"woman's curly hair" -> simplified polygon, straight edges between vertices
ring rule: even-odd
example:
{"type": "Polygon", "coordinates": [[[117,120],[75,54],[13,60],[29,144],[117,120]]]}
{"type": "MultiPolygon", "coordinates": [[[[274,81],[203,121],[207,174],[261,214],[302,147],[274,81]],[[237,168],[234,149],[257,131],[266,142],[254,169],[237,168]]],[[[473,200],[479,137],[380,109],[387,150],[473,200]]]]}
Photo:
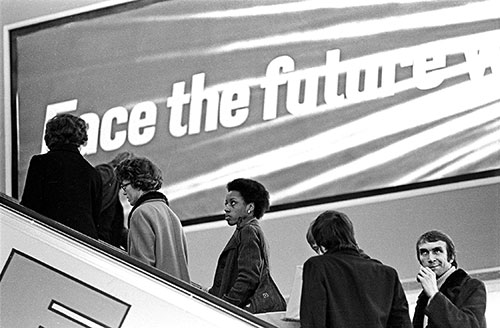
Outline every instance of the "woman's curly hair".
{"type": "Polygon", "coordinates": [[[259,219],[263,216],[265,212],[269,209],[270,205],[270,198],[269,193],[264,186],[260,183],[254,180],[241,178],[239,178],[232,181],[227,184],[227,191],[239,191],[246,204],[254,202],[254,216],[259,219]]]}
{"type": "Polygon", "coordinates": [[[155,191],[161,188],[163,180],[161,170],[150,160],[144,157],[134,157],[132,158],[121,161],[116,168],[116,174],[120,183],[125,180],[129,181],[134,188],[144,191],[155,191]]]}
{"type": "Polygon", "coordinates": [[[78,147],[84,144],[88,140],[87,131],[87,124],[82,118],[67,113],[57,115],[48,121],[46,125],[46,130],[44,138],[46,144],[49,149],[56,145],[67,144],[72,144],[78,147]]]}

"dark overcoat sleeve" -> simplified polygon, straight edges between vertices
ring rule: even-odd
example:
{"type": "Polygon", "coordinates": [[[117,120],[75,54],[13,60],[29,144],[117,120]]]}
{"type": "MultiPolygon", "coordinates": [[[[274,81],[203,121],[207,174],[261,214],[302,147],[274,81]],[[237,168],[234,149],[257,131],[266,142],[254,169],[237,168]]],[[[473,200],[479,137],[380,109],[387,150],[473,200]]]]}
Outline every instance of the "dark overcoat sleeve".
{"type": "Polygon", "coordinates": [[[300,305],[300,318],[301,328],[322,327],[327,327],[327,322],[326,322],[328,307],[327,297],[328,298],[325,282],[326,273],[310,259],[304,263],[303,270],[303,280],[300,305]]]}
{"type": "Polygon", "coordinates": [[[394,288],[393,301],[390,313],[387,324],[387,328],[411,328],[412,324],[410,319],[407,298],[398,276],[396,272],[396,276],[394,282],[394,288]]]}
{"type": "Polygon", "coordinates": [[[446,328],[482,328],[486,327],[485,319],[486,301],[486,289],[484,283],[476,279],[470,279],[460,287],[459,296],[455,299],[455,304],[448,298],[440,292],[434,296],[426,307],[425,312],[429,319],[435,327],[446,328]]]}
{"type": "Polygon", "coordinates": [[[21,204],[35,211],[40,212],[42,208],[43,204],[43,187],[44,183],[43,180],[44,176],[42,167],[42,163],[39,161],[39,157],[36,155],[31,158],[26,178],[23,192],[21,202],[21,204]]]}
{"type": "Polygon", "coordinates": [[[100,223],[100,215],[102,207],[102,196],[103,198],[102,189],[102,183],[100,175],[95,168],[91,167],[92,173],[91,195],[92,209],[92,217],[96,230],[100,223]]]}

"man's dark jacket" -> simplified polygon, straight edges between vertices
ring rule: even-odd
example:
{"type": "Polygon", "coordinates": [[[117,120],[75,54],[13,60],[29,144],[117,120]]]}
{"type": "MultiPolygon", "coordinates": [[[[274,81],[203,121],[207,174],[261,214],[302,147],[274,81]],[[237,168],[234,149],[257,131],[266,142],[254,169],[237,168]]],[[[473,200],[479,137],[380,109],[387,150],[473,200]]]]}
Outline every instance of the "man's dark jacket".
{"type": "Polygon", "coordinates": [[[80,153],[75,145],[64,144],[53,147],[48,153],[31,157],[21,202],[21,204],[35,211],[93,238],[98,238],[97,227],[101,206],[102,188],[100,176],[94,168],[80,153]]]}
{"type": "Polygon", "coordinates": [[[340,250],[338,251],[329,251],[323,255],[311,257],[303,265],[303,282],[300,309],[300,320],[302,328],[333,328],[407,328],[411,327],[407,300],[396,270],[364,255],[355,250],[340,250]]]}
{"type": "Polygon", "coordinates": [[[412,325],[416,328],[423,328],[423,322],[424,314],[428,316],[428,328],[486,328],[485,309],[486,311],[486,291],[484,283],[479,280],[472,278],[462,269],[458,269],[448,277],[432,300],[428,303],[429,297],[423,292],[419,295],[416,306],[412,325]]]}

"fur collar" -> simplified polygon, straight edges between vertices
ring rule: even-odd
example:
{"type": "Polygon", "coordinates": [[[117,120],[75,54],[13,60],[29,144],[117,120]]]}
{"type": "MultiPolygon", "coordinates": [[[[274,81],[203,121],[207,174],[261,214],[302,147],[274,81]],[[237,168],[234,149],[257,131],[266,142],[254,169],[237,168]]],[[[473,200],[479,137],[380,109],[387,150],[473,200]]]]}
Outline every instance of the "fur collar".
{"type": "Polygon", "coordinates": [[[139,198],[136,203],[131,210],[128,216],[129,221],[131,217],[136,208],[145,202],[149,200],[159,200],[165,202],[168,206],[169,204],[168,200],[166,196],[160,192],[156,191],[152,191],[146,193],[139,197],[139,198]]]}

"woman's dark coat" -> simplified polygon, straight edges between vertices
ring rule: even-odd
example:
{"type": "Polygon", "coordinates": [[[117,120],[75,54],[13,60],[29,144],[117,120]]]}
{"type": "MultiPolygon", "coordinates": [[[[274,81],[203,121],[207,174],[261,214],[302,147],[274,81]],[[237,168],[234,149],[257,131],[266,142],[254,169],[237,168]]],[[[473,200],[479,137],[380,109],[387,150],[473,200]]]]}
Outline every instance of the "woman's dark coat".
{"type": "Polygon", "coordinates": [[[268,256],[263,232],[256,219],[252,219],[249,223],[240,228],[237,228],[220,255],[215,274],[213,286],[209,291],[209,293],[225,300],[239,307],[243,307],[248,303],[248,299],[253,295],[259,283],[261,274],[267,261],[264,260],[264,256],[268,256]]]}
{"type": "Polygon", "coordinates": [[[35,211],[93,238],[98,238],[97,228],[101,206],[101,200],[102,186],[100,176],[94,168],[80,153],[76,146],[66,144],[53,147],[47,154],[36,155],[31,158],[22,197],[21,204],[35,211]]]}

